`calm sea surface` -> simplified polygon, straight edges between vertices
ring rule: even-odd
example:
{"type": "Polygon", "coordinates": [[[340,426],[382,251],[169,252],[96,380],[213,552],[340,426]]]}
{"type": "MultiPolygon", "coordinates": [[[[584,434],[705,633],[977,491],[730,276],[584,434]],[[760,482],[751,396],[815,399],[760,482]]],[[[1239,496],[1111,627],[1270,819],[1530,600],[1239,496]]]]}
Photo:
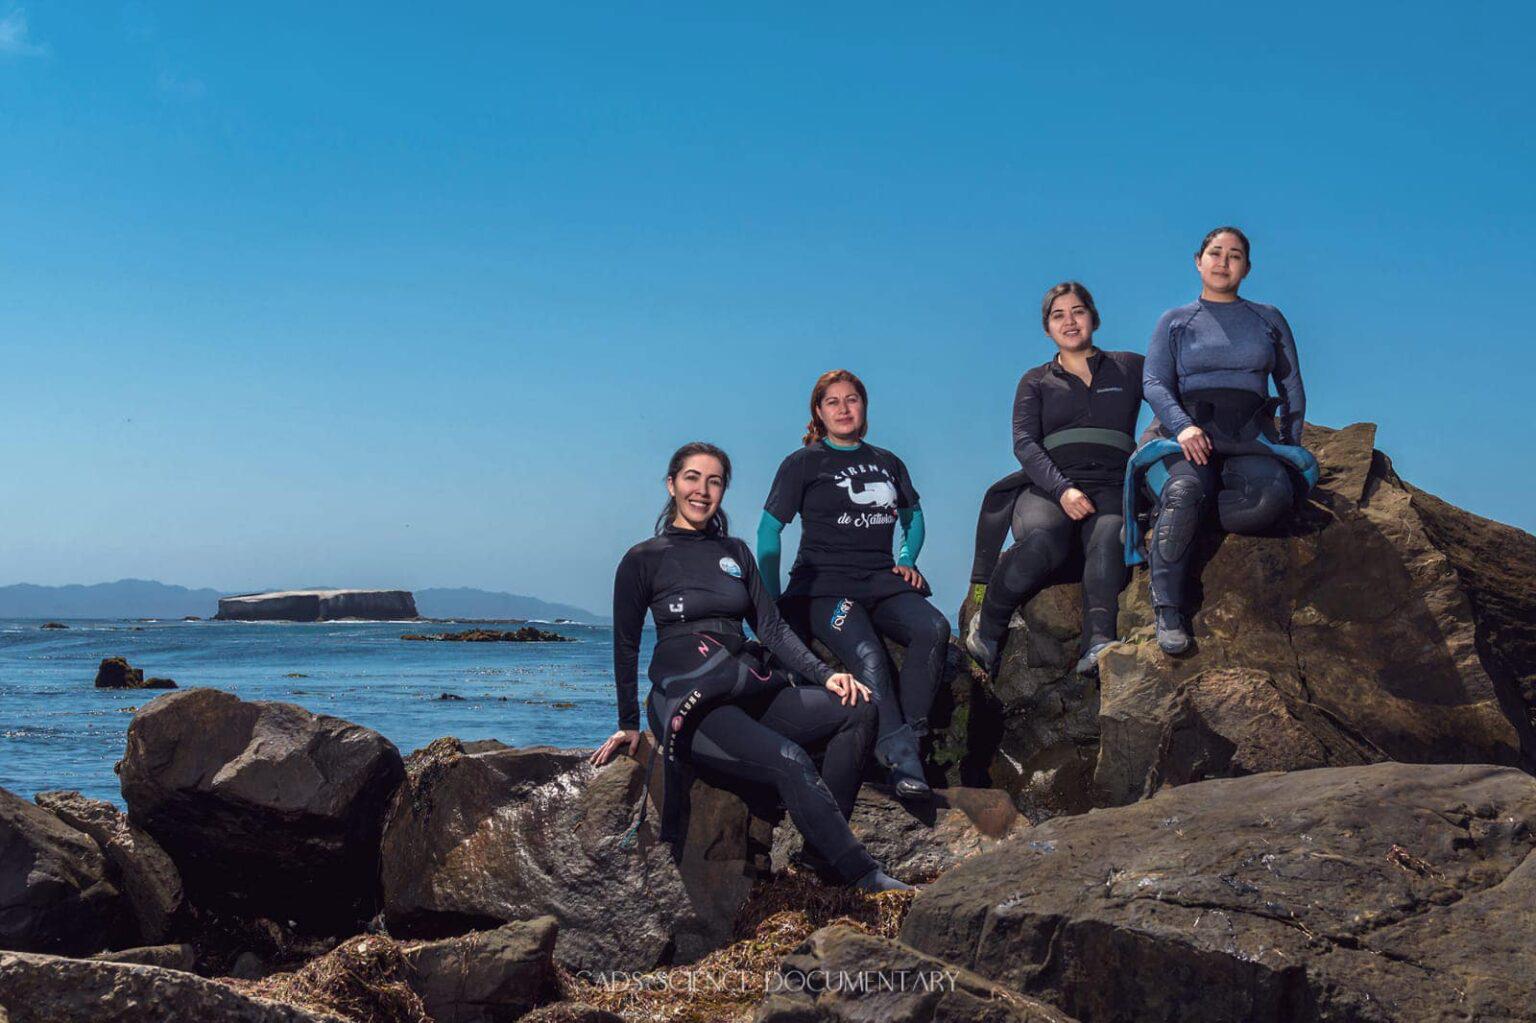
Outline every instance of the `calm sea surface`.
{"type": "MultiPolygon", "coordinates": [[[[595,746],[616,727],[610,629],[572,624],[542,627],[577,639],[574,643],[442,643],[401,641],[401,633],[449,632],[472,626],[413,623],[290,623],[66,621],[67,630],[42,630],[40,620],[0,620],[0,786],[29,799],[38,791],[65,788],[122,805],[113,766],[121,756],[132,712],[162,692],[97,690],[92,684],[101,658],[117,655],[150,676],[171,677],[182,688],[211,685],[248,699],[284,701],[373,728],[395,743],[404,755],[437,737],[496,738],[513,745],[595,746]],[[445,691],[465,698],[462,702],[437,699],[445,691]]],[[[648,663],[653,634],[647,631],[640,664],[648,663]]]]}

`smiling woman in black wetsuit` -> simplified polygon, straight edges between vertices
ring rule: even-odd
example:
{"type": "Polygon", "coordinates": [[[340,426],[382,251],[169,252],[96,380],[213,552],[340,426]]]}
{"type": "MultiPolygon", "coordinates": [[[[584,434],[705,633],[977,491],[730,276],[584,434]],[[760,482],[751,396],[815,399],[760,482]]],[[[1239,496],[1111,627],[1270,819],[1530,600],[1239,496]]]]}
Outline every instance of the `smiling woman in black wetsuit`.
{"type": "Polygon", "coordinates": [[[888,770],[897,795],[903,798],[929,798],[918,746],[939,683],[950,632],[948,621],[926,598],[930,590],[915,564],[925,533],[918,495],[901,460],[889,451],[865,443],[867,393],[861,381],[848,370],[834,370],[820,376],[810,396],[811,418],[801,447],[783,461],[770,489],[757,535],[767,588],[777,591],[781,530],[798,514],[803,518],[803,533],[781,606],[799,629],[805,627],[873,689],[880,722],[875,755],[888,770]],[[907,647],[899,680],[893,679],[881,635],[907,647]],[[900,554],[892,556],[896,523],[904,530],[900,554]]]}
{"type": "Polygon", "coordinates": [[[885,874],[848,827],[875,721],[867,687],[821,663],[781,620],[745,543],[728,535],[726,515],[719,506],[731,474],[729,458],[714,445],[693,442],[674,453],[665,479],[670,498],[657,523],[656,536],[628,550],[614,578],[614,652],[620,728],[591,756],[592,764],[603,765],[624,746],[632,756],[640,739],[636,682],[640,636],[648,606],[658,631],[649,671],[653,685],[647,701],[648,720],[667,768],[661,837],[677,846],[686,834],[681,818],[690,766],[749,782],[773,784],[821,871],[865,892],[908,888],[885,874]],[[824,746],[824,767],[820,775],[804,746],[824,746]],[[749,615],[761,644],[745,640],[741,623],[749,615]]]}
{"type": "Polygon", "coordinates": [[[1013,547],[998,561],[966,639],[967,651],[990,672],[995,670],[1013,610],[1034,596],[1079,542],[1083,551],[1083,632],[1078,672],[1095,674],[1099,655],[1115,640],[1118,598],[1127,578],[1121,543],[1122,513],[1121,492],[1142,396],[1143,357],[1131,352],[1104,352],[1092,344],[1100,319],[1090,292],[1079,282],[1064,282],[1049,289],[1042,302],[1042,324],[1059,351],[1050,361],[1025,373],[1017,388],[1013,417],[1014,450],[1031,485],[1018,496],[1012,511],[1013,547]]]}

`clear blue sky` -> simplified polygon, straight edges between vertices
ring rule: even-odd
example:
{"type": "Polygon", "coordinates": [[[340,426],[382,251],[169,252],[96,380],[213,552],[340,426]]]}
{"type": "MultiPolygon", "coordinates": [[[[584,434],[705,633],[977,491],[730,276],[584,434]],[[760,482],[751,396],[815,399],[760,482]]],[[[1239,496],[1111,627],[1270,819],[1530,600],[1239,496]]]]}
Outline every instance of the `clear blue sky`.
{"type": "Polygon", "coordinates": [[[1235,221],[1253,238],[1255,267],[1243,293],[1282,308],[1298,336],[1314,422],[1377,421],[1380,444],[1407,478],[1480,514],[1536,529],[1528,410],[1536,369],[1529,305],[1534,267],[1531,6],[1356,5],[1076,6],[1048,16],[1023,5],[777,5],[749,15],[722,5],[68,3],[0,0],[0,417],[8,494],[0,514],[0,582],[96,582],[130,575],[225,588],[312,583],[503,588],[606,610],[616,560],[650,529],[670,449],[697,436],[725,445],[739,469],[726,506],[748,532],[779,460],[799,442],[809,384],[825,368],[851,367],[871,386],[871,440],[903,455],[925,500],[930,539],[921,561],[949,613],[962,597],[978,497],[1010,467],[1009,406],[1018,375],[1051,354],[1035,312],[1043,289],[1064,277],[1088,282],[1104,315],[1100,344],[1142,350],[1160,312],[1197,294],[1190,252],[1208,226],[1235,221]]]}

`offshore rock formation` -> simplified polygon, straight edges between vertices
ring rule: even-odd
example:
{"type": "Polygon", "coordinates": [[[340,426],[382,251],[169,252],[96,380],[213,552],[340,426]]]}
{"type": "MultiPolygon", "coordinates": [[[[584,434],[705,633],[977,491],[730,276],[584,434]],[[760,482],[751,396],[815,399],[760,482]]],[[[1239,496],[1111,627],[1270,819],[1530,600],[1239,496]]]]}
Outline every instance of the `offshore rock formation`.
{"type": "Polygon", "coordinates": [[[1052,820],[1016,841],[962,863],[917,896],[902,928],[903,942],[1026,995],[1038,997],[1081,1020],[1271,1021],[1477,1019],[1531,1019],[1530,950],[1536,942],[1536,779],[1509,767],[1382,764],[1217,780],[1165,790],[1144,803],[1052,820]]]}
{"type": "Polygon", "coordinates": [[[143,670],[131,667],[124,657],[107,657],[101,661],[94,682],[95,688],[132,689],[174,689],[178,686],[173,680],[165,678],[153,678],[145,679],[143,670]]]}
{"type": "MultiPolygon", "coordinates": [[[[1337,431],[1310,425],[1306,440],[1322,464],[1322,480],[1303,511],[1278,535],[1249,537],[1202,533],[1194,569],[1198,595],[1192,619],[1196,648],[1188,657],[1168,658],[1154,646],[1145,570],[1137,570],[1122,599],[1121,645],[1105,655],[1098,683],[1072,674],[1081,621],[1078,584],[1069,574],[1016,614],[998,678],[988,687],[959,672],[952,679],[953,708],[933,744],[955,764],[950,776],[1003,785],[1026,807],[1056,813],[1131,802],[1170,785],[1229,775],[1394,760],[1427,763],[1479,762],[1531,767],[1536,750],[1536,537],[1459,510],[1404,483],[1374,445],[1374,426],[1359,424],[1337,431]]],[[[968,600],[962,620],[975,613],[968,600]]]]}
{"type": "Polygon", "coordinates": [[[277,620],[315,622],[341,619],[396,620],[414,619],[418,617],[413,595],[406,590],[377,590],[339,589],[277,591],[220,598],[216,619],[244,621],[277,620]]]}
{"type": "Polygon", "coordinates": [[[218,690],[197,688],[160,697],[140,709],[129,726],[125,756],[118,768],[131,823],[152,835],[176,862],[193,904],[239,915],[290,920],[309,933],[342,933],[374,914],[378,901],[378,846],[383,810],[405,773],[397,748],[371,730],[286,703],[245,701],[218,690]]]}

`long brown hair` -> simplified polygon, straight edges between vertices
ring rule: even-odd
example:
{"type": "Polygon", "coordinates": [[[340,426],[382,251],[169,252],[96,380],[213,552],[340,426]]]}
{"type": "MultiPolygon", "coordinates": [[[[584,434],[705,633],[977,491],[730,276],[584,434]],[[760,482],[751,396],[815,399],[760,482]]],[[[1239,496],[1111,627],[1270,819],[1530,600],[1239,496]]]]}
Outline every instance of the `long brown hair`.
{"type": "Polygon", "coordinates": [[[835,383],[847,383],[853,386],[860,398],[865,410],[858,436],[861,441],[868,429],[868,400],[866,388],[860,379],[850,371],[843,369],[835,369],[824,373],[818,378],[811,393],[810,402],[810,419],[807,425],[807,431],[802,440],[803,445],[809,445],[824,438],[827,432],[825,425],[817,415],[817,409],[827,390],[835,383]]]}

